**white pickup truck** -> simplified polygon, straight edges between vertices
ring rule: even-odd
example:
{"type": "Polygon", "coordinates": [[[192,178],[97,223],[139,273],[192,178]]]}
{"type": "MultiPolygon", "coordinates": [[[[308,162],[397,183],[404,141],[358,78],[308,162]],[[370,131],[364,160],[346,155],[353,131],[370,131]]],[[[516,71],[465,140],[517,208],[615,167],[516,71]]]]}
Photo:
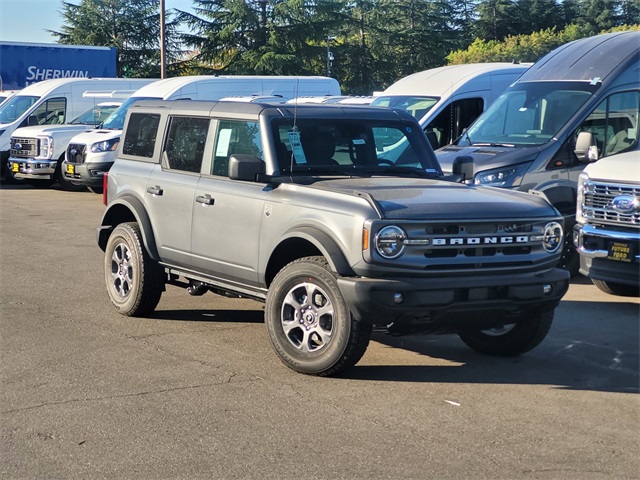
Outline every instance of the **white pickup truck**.
{"type": "Polygon", "coordinates": [[[579,179],[576,224],[574,228],[574,242],[580,256],[580,272],[589,277],[598,288],[606,293],[625,296],[640,296],[640,150],[632,150],[601,159],[585,168],[579,179]]]}

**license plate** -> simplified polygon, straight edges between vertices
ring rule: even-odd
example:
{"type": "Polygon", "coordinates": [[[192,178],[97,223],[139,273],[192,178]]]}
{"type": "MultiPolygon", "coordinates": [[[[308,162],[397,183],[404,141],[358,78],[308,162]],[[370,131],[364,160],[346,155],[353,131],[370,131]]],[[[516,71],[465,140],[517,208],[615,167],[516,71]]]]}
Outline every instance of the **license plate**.
{"type": "Polygon", "coordinates": [[[633,262],[635,258],[635,250],[633,245],[622,242],[612,242],[609,244],[608,255],[607,259],[611,260],[625,262],[633,262]]]}
{"type": "Polygon", "coordinates": [[[19,164],[17,163],[13,163],[12,161],[11,166],[11,171],[14,172],[19,172],[19,164]]]}
{"type": "Polygon", "coordinates": [[[75,166],[72,164],[67,164],[66,168],[66,172],[69,174],[74,175],[75,173],[75,166]]]}

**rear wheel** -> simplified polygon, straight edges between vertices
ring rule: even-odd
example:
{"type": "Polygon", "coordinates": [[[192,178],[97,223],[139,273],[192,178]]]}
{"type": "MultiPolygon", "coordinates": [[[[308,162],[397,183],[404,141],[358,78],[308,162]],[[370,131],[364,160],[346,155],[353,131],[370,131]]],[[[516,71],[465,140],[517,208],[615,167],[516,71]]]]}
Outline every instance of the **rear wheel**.
{"type": "Polygon", "coordinates": [[[546,336],[551,326],[553,318],[553,311],[546,311],[542,312],[536,311],[524,315],[517,323],[509,324],[496,328],[483,330],[473,329],[467,329],[459,333],[461,340],[475,351],[485,354],[499,356],[516,356],[526,352],[539,345],[546,336]]]}
{"type": "Polygon", "coordinates": [[[629,285],[600,280],[592,279],[592,283],[599,289],[603,292],[609,294],[620,296],[636,297],[640,296],[640,290],[638,287],[629,285]]]}
{"type": "Polygon", "coordinates": [[[354,321],[338,287],[335,274],[331,272],[324,257],[306,257],[291,262],[278,273],[268,291],[265,308],[265,322],[270,340],[274,349],[282,361],[290,368],[301,373],[322,376],[335,375],[355,365],[365,352],[369,342],[372,328],[371,324],[354,321]]]}
{"type": "Polygon", "coordinates": [[[108,293],[112,303],[119,313],[128,316],[144,316],[152,312],[159,302],[164,286],[163,269],[148,254],[143,244],[139,225],[134,222],[119,224],[113,231],[107,243],[104,263],[105,279],[108,293]]]}

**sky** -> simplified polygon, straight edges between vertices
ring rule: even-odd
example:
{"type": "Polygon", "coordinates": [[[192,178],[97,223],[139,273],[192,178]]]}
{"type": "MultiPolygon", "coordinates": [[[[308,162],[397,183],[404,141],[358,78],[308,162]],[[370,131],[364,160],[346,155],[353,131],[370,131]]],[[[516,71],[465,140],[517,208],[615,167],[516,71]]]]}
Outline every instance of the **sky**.
{"type": "MultiPolygon", "coordinates": [[[[50,43],[56,43],[57,38],[52,36],[47,30],[60,31],[63,19],[58,12],[62,10],[63,0],[0,0],[0,41],[11,42],[50,43]]],[[[165,10],[176,9],[189,11],[193,4],[192,0],[165,0],[165,10]]],[[[66,0],[70,3],[79,4],[81,0],[66,0]]]]}

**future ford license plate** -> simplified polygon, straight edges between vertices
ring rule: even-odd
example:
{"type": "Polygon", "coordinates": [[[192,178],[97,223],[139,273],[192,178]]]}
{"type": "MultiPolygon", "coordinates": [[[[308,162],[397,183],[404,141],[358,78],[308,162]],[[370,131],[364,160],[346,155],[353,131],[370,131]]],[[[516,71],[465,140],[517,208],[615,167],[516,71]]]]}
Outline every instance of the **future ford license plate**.
{"type": "Polygon", "coordinates": [[[617,261],[626,262],[630,262],[634,261],[635,257],[635,250],[633,245],[622,242],[612,242],[609,244],[608,255],[608,259],[617,261]]]}

